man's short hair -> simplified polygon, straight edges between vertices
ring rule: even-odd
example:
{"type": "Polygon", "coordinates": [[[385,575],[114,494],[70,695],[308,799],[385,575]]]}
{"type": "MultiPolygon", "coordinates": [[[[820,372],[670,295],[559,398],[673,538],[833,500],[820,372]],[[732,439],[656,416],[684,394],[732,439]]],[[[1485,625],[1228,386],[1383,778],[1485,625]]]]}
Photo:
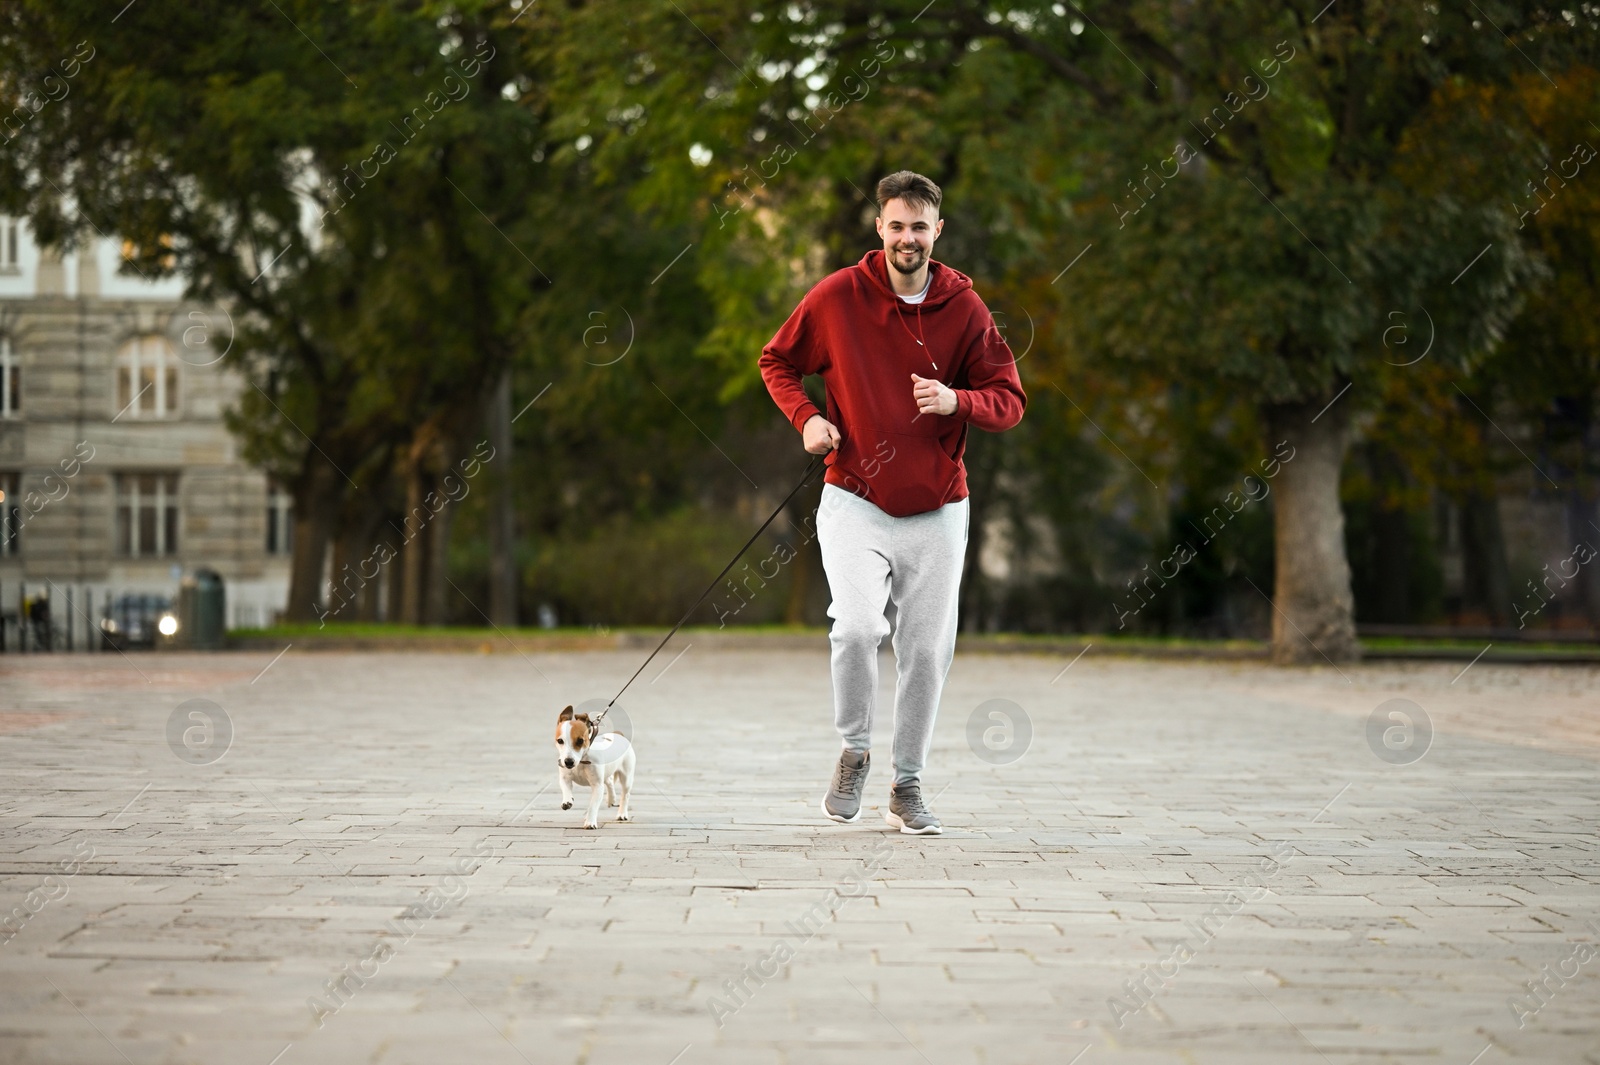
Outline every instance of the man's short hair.
{"type": "Polygon", "coordinates": [[[909,170],[902,170],[882,178],[876,188],[878,210],[880,215],[888,202],[899,198],[915,210],[931,206],[936,213],[940,210],[942,193],[938,185],[925,176],[909,170]]]}

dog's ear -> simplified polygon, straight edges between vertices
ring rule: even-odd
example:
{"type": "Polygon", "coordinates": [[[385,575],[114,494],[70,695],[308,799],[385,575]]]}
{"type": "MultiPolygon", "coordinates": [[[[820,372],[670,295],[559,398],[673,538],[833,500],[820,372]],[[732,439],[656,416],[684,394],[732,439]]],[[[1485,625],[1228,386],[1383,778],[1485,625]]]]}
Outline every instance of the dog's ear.
{"type": "Polygon", "coordinates": [[[558,721],[564,721],[573,718],[574,714],[574,708],[572,705],[568,705],[561,713],[558,718],[558,721]]]}

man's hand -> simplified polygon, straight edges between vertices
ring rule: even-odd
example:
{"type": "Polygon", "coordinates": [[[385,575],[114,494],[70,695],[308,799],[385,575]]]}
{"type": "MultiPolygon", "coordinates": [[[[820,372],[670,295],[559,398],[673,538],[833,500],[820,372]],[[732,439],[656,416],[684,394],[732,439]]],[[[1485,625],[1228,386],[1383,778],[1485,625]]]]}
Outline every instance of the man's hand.
{"type": "Polygon", "coordinates": [[[824,454],[838,447],[842,439],[836,427],[819,414],[815,414],[805,424],[803,430],[804,449],[812,454],[824,454]]]}
{"type": "Polygon", "coordinates": [[[956,392],[937,380],[924,378],[912,373],[914,384],[914,396],[919,412],[946,415],[954,414],[958,408],[956,392]]]}

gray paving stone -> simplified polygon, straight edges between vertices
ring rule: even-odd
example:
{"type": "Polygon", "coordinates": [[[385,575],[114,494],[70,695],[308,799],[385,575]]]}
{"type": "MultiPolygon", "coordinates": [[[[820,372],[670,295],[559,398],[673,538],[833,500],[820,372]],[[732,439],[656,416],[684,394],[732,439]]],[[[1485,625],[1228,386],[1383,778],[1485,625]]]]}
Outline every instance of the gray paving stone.
{"type": "MultiPolygon", "coordinates": [[[[0,701],[31,712],[74,713],[0,735],[0,912],[22,905],[52,875],[66,886],[0,944],[0,1062],[274,1063],[499,1061],[647,1065],[850,1063],[1124,1063],[1473,1062],[1600,1061],[1600,958],[1588,964],[1520,1028],[1509,1002],[1579,942],[1600,942],[1600,669],[1476,665],[1469,674],[1422,663],[1303,670],[1128,660],[1091,653],[1055,684],[1062,660],[961,655],[952,671],[925,781],[948,830],[942,837],[900,837],[881,823],[888,776],[875,772],[860,825],[834,826],[814,810],[834,756],[825,653],[695,650],[625,701],[640,756],[633,822],[582,831],[580,810],[558,811],[545,733],[560,705],[610,693],[638,664],[633,654],[347,655],[290,651],[256,684],[249,683],[271,655],[144,656],[148,685],[118,655],[0,659],[0,701]],[[1365,747],[1365,716],[1395,693],[1417,701],[1434,719],[1433,749],[1411,766],[1386,765],[1365,747]],[[993,767],[966,748],[966,715],[995,696],[1016,700],[1033,718],[1035,742],[1017,763],[993,767]],[[212,698],[234,723],[233,749],[206,767],[183,763],[166,747],[166,721],[181,701],[212,698]],[[1205,938],[1192,928],[1287,843],[1293,855],[1205,938]],[[1169,961],[1180,941],[1196,947],[1144,1004],[1128,988],[1169,961]],[[709,1006],[740,978],[747,988],[718,1026],[709,1006]],[[1139,1008],[1117,1025],[1110,1002],[1139,1008]]],[[[893,664],[886,656],[882,705],[889,705],[893,664]]]]}

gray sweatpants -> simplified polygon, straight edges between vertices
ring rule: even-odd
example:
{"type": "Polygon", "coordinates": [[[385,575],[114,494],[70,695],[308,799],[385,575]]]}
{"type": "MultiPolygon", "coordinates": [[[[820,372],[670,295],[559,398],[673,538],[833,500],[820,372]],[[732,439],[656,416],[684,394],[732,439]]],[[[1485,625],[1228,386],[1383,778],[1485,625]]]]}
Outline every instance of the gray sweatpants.
{"type": "Polygon", "coordinates": [[[836,725],[846,750],[869,750],[878,684],[878,648],[890,627],[884,612],[890,598],[897,608],[893,644],[897,668],[893,747],[894,783],[916,782],[925,764],[942,690],[952,659],[957,628],[959,589],[968,535],[969,505],[966,498],[922,514],[897,519],[849,491],[830,484],[824,486],[817,521],[818,538],[832,599],[828,612],[833,621],[830,636],[836,725]]]}

